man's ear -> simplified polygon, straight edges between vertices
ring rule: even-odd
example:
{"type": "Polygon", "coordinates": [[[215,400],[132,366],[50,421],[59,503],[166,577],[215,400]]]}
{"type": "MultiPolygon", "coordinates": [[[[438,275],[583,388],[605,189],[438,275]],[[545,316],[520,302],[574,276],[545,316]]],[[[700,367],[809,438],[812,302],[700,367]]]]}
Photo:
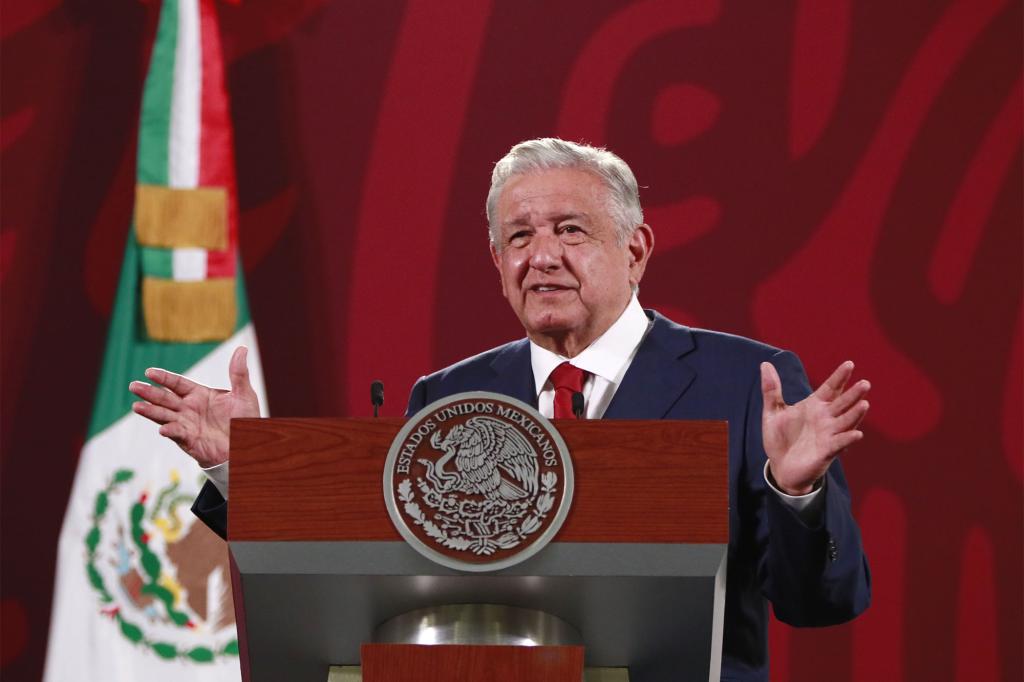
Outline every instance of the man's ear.
{"type": "Polygon", "coordinates": [[[506,298],[508,297],[505,285],[501,264],[501,256],[493,242],[489,243],[489,248],[493,263],[499,274],[499,280],[501,285],[502,295],[506,298]]]}
{"type": "Polygon", "coordinates": [[[643,275],[654,245],[654,236],[652,228],[645,223],[638,226],[633,232],[627,244],[627,248],[630,255],[630,282],[633,287],[638,286],[643,275]]]}

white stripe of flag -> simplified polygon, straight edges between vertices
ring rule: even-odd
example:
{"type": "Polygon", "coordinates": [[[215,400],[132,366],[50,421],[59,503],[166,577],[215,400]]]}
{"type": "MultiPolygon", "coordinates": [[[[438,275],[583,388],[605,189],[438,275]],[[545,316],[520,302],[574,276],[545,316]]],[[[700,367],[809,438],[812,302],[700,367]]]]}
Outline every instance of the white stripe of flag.
{"type": "Polygon", "coordinates": [[[205,280],[207,275],[207,250],[202,248],[174,248],[172,252],[172,278],[176,281],[198,281],[205,280]]]}
{"type": "Polygon", "coordinates": [[[188,189],[197,187],[199,180],[199,155],[201,108],[202,60],[200,21],[198,0],[178,0],[178,23],[173,90],[171,108],[172,114],[169,135],[169,186],[188,189]]]}

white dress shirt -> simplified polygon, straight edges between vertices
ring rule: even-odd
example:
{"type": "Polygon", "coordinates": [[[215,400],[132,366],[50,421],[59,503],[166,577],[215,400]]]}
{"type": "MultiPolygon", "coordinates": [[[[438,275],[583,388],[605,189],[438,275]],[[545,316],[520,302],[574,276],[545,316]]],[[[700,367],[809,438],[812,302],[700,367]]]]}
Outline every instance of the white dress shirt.
{"type": "Polygon", "coordinates": [[[642,342],[653,324],[647,317],[634,295],[629,304],[613,325],[601,336],[575,357],[570,359],[543,348],[532,341],[530,345],[532,369],[538,393],[538,411],[548,419],[553,417],[554,386],[548,380],[552,371],[562,363],[567,362],[589,373],[583,385],[586,419],[599,419],[603,416],[642,342]]]}
{"type": "Polygon", "coordinates": [[[228,500],[228,489],[229,461],[207,468],[202,469],[207,478],[215,487],[224,499],[228,500]]]}
{"type": "MultiPolygon", "coordinates": [[[[589,373],[583,385],[586,419],[599,419],[603,416],[643,341],[653,324],[648,318],[634,295],[621,315],[609,329],[574,358],[568,358],[549,351],[530,341],[532,371],[538,391],[538,410],[546,418],[553,418],[554,387],[548,380],[552,371],[565,361],[589,373]]],[[[790,496],[779,490],[770,480],[767,462],[763,474],[766,482],[782,501],[799,513],[804,522],[813,523],[816,519],[823,501],[821,487],[804,496],[790,496]]],[[[228,498],[228,462],[202,470],[224,498],[228,498]]]]}

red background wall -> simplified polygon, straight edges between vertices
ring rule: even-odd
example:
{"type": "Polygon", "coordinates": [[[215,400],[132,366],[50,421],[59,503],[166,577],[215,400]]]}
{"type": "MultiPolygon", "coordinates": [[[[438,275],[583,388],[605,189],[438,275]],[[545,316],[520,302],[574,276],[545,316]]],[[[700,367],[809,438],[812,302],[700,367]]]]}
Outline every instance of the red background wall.
{"type": "MultiPolygon", "coordinates": [[[[633,165],[657,243],[640,300],[682,322],[753,336],[799,352],[815,382],[848,356],[874,384],[867,440],[844,458],[874,573],[874,605],[852,625],[815,632],[772,626],[773,676],[777,680],[1021,679],[1022,603],[1022,6],[1017,2],[986,0],[885,2],[551,1],[253,2],[220,6],[237,143],[243,259],[274,415],[365,414],[370,379],[385,379],[388,414],[399,414],[414,378],[522,333],[502,298],[486,250],[483,207],[491,163],[519,139],[550,134],[608,145],[633,165]]],[[[56,540],[89,413],[131,207],[135,135],[142,76],[158,4],[105,0],[11,2],[3,6],[2,39],[2,432],[2,674],[11,680],[39,678],[47,634],[56,540]]]]}

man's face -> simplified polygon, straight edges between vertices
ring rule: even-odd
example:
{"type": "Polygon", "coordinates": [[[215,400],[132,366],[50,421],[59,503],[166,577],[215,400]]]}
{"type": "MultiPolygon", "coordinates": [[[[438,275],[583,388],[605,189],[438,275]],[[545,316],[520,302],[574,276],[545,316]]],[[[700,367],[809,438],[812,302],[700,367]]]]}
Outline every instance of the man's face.
{"type": "Polygon", "coordinates": [[[529,337],[541,346],[570,357],[578,353],[610,327],[626,307],[633,287],[640,282],[654,239],[649,226],[639,226],[627,243],[619,244],[617,227],[609,211],[609,193],[599,178],[588,172],[575,169],[554,169],[511,177],[499,195],[496,217],[500,226],[498,246],[491,245],[492,257],[500,275],[503,293],[522,323],[529,337]]]}

